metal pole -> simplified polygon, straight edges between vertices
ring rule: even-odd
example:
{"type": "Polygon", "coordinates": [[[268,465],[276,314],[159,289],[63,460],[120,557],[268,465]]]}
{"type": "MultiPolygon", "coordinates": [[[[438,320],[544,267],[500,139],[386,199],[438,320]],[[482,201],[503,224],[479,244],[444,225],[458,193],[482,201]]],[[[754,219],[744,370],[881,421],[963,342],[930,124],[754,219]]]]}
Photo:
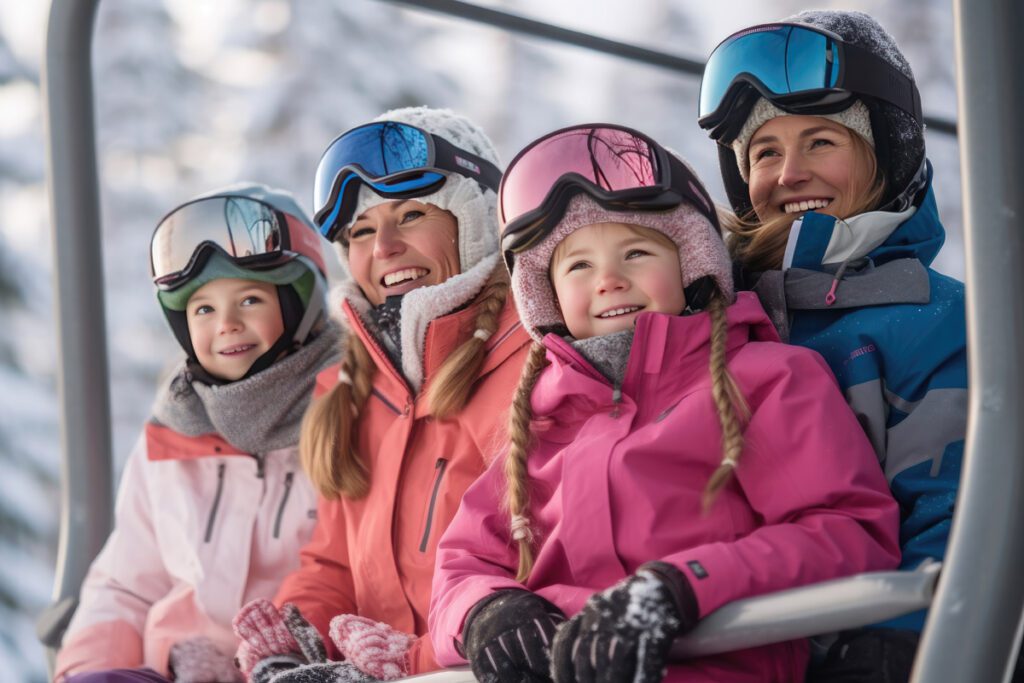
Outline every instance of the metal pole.
{"type": "Polygon", "coordinates": [[[1024,587],[1020,569],[1024,564],[1024,508],[1019,499],[1024,486],[1024,424],[1020,418],[1024,399],[1024,296],[1024,234],[1021,229],[1024,218],[1024,129],[1019,122],[1024,106],[1024,92],[1019,75],[1018,44],[1024,25],[1024,4],[1018,0],[954,0],[955,14],[961,154],[964,196],[970,391],[968,433],[958,506],[938,592],[930,612],[912,681],[1009,681],[1007,669],[1014,662],[1019,621],[1024,607],[1024,587]]]}
{"type": "MultiPolygon", "coordinates": [[[[704,69],[704,62],[676,55],[557,26],[511,13],[458,0],[382,0],[387,2],[476,22],[511,32],[563,43],[681,73],[702,76],[704,69]]],[[[952,120],[925,115],[923,120],[929,131],[956,136],[957,124],[952,120]]]]}
{"type": "Polygon", "coordinates": [[[50,8],[43,76],[48,167],[47,176],[54,253],[55,307],[59,342],[58,385],[62,410],[61,429],[62,454],[61,519],[57,574],[54,589],[54,602],[76,596],[89,565],[102,546],[112,525],[111,426],[104,308],[99,201],[95,141],[91,56],[93,26],[99,0],[53,1],[50,8]]]}

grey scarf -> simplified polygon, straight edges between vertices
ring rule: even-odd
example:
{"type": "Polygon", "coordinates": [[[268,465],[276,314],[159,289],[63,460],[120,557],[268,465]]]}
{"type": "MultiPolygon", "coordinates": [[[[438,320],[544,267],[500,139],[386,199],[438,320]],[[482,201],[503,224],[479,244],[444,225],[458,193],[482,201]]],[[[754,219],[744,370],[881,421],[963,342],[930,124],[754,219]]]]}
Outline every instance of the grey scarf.
{"type": "Polygon", "coordinates": [[[153,420],[187,436],[217,433],[234,446],[252,455],[297,445],[301,420],[311,398],[317,373],[340,359],[340,328],[335,322],[329,322],[318,336],[297,351],[249,378],[217,386],[205,384],[194,377],[184,364],[178,367],[167,384],[159,394],[153,410],[153,420]]]}
{"type": "Polygon", "coordinates": [[[617,387],[621,387],[624,377],[634,336],[634,328],[579,340],[568,338],[569,343],[600,372],[617,387]]]}

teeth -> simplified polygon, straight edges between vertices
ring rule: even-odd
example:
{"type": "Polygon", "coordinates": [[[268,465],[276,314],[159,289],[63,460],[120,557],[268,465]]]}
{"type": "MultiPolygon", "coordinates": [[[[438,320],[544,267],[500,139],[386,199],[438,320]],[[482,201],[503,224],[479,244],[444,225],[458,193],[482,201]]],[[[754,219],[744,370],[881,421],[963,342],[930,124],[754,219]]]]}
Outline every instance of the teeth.
{"type": "Polygon", "coordinates": [[[814,199],[795,202],[789,202],[783,205],[783,209],[785,213],[790,213],[805,212],[809,210],[824,208],[830,204],[832,200],[826,199],[814,199]]]}
{"type": "Polygon", "coordinates": [[[220,352],[223,354],[231,354],[246,351],[254,347],[254,345],[250,344],[244,344],[238,346],[225,349],[220,352]]]}
{"type": "Polygon", "coordinates": [[[640,310],[641,306],[630,306],[628,307],[618,308],[603,313],[598,316],[600,318],[609,318],[634,312],[640,310]]]}
{"type": "Polygon", "coordinates": [[[427,274],[427,270],[420,268],[410,268],[388,274],[383,277],[383,282],[385,286],[392,286],[398,283],[408,280],[415,280],[427,274]]]}

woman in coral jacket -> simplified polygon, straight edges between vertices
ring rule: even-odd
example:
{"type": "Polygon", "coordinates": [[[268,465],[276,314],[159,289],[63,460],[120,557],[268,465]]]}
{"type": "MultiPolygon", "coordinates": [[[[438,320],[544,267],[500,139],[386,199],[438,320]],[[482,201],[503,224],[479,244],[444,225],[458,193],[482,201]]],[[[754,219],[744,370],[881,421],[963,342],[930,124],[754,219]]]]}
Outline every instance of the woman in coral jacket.
{"type": "Polygon", "coordinates": [[[163,681],[234,683],[242,678],[232,662],[238,643],[230,622],[240,607],[251,600],[273,596],[284,577],[298,566],[298,552],[313,532],[317,494],[301,469],[297,445],[301,424],[318,372],[337,363],[340,329],[324,315],[326,283],[319,236],[291,195],[258,185],[234,186],[193,200],[172,211],[154,231],[151,262],[160,305],[187,357],[161,389],[142,438],[127,460],[118,491],[114,529],[83,583],[78,607],[56,659],[56,678],[81,683],[163,681]],[[244,242],[250,250],[241,257],[235,246],[244,242]],[[241,236],[263,235],[252,244],[241,236]]]}
{"type": "Polygon", "coordinates": [[[818,353],[782,344],[754,295],[733,293],[730,264],[709,196],[686,165],[641,133],[601,123],[557,131],[533,143],[510,164],[501,189],[503,246],[523,324],[535,339],[514,401],[506,455],[466,492],[461,508],[440,543],[429,625],[439,662],[450,666],[468,660],[479,680],[500,681],[574,681],[659,681],[687,681],[772,682],[801,680],[809,655],[803,640],[669,663],[667,657],[673,638],[693,628],[700,619],[730,601],[864,571],[891,568],[898,563],[897,512],[868,442],[818,353]]]}
{"type": "MultiPolygon", "coordinates": [[[[314,539],[302,552],[302,567],[286,580],[273,605],[257,602],[238,615],[238,632],[247,640],[239,659],[252,680],[267,680],[273,673],[292,667],[296,681],[334,680],[352,666],[381,679],[438,668],[426,629],[436,544],[454,514],[466,488],[484,471],[522,366],[529,340],[508,297],[508,279],[497,253],[496,191],[500,174],[494,149],[481,130],[451,111],[413,108],[388,112],[373,123],[350,130],[330,145],[318,167],[315,202],[320,229],[338,243],[352,278],[341,286],[339,307],[350,332],[342,365],[321,375],[318,386],[321,396],[307,415],[301,446],[306,468],[322,496],[314,539]],[[366,637],[391,638],[390,656],[368,645],[366,637]]],[[[294,680],[279,672],[275,681],[294,680]]]]}

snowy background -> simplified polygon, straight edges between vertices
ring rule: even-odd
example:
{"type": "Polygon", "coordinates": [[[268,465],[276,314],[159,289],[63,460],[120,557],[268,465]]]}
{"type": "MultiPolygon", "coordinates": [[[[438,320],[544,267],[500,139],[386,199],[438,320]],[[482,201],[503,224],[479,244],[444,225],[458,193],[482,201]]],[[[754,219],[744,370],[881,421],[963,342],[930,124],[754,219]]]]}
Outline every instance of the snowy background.
{"type": "MultiPolygon", "coordinates": [[[[309,209],[313,172],[322,148],[337,134],[392,107],[416,104],[454,107],[488,130],[506,161],[526,142],[552,129],[585,121],[612,121],[636,127],[686,155],[722,202],[714,147],[695,124],[697,79],[459,21],[402,9],[376,0],[223,0],[214,4],[182,0],[109,0],[101,3],[93,45],[104,240],[106,300],[117,472],[146,415],[156,379],[178,353],[153,297],[147,273],[147,245],[152,228],[164,212],[196,193],[245,178],[291,189],[309,209]]],[[[0,0],[0,681],[44,681],[44,656],[32,633],[34,616],[50,597],[57,534],[59,449],[51,262],[39,85],[48,3],[38,0],[0,0]]],[[[808,6],[806,1],[598,0],[483,2],[575,29],[701,59],[728,33],[753,23],[778,19],[808,6]]],[[[916,71],[927,114],[955,118],[952,11],[946,0],[851,0],[843,5],[822,1],[813,6],[865,10],[880,20],[899,41],[916,71]]],[[[963,278],[958,154],[954,138],[929,133],[928,152],[936,167],[937,193],[949,236],[937,269],[963,278]]]]}

